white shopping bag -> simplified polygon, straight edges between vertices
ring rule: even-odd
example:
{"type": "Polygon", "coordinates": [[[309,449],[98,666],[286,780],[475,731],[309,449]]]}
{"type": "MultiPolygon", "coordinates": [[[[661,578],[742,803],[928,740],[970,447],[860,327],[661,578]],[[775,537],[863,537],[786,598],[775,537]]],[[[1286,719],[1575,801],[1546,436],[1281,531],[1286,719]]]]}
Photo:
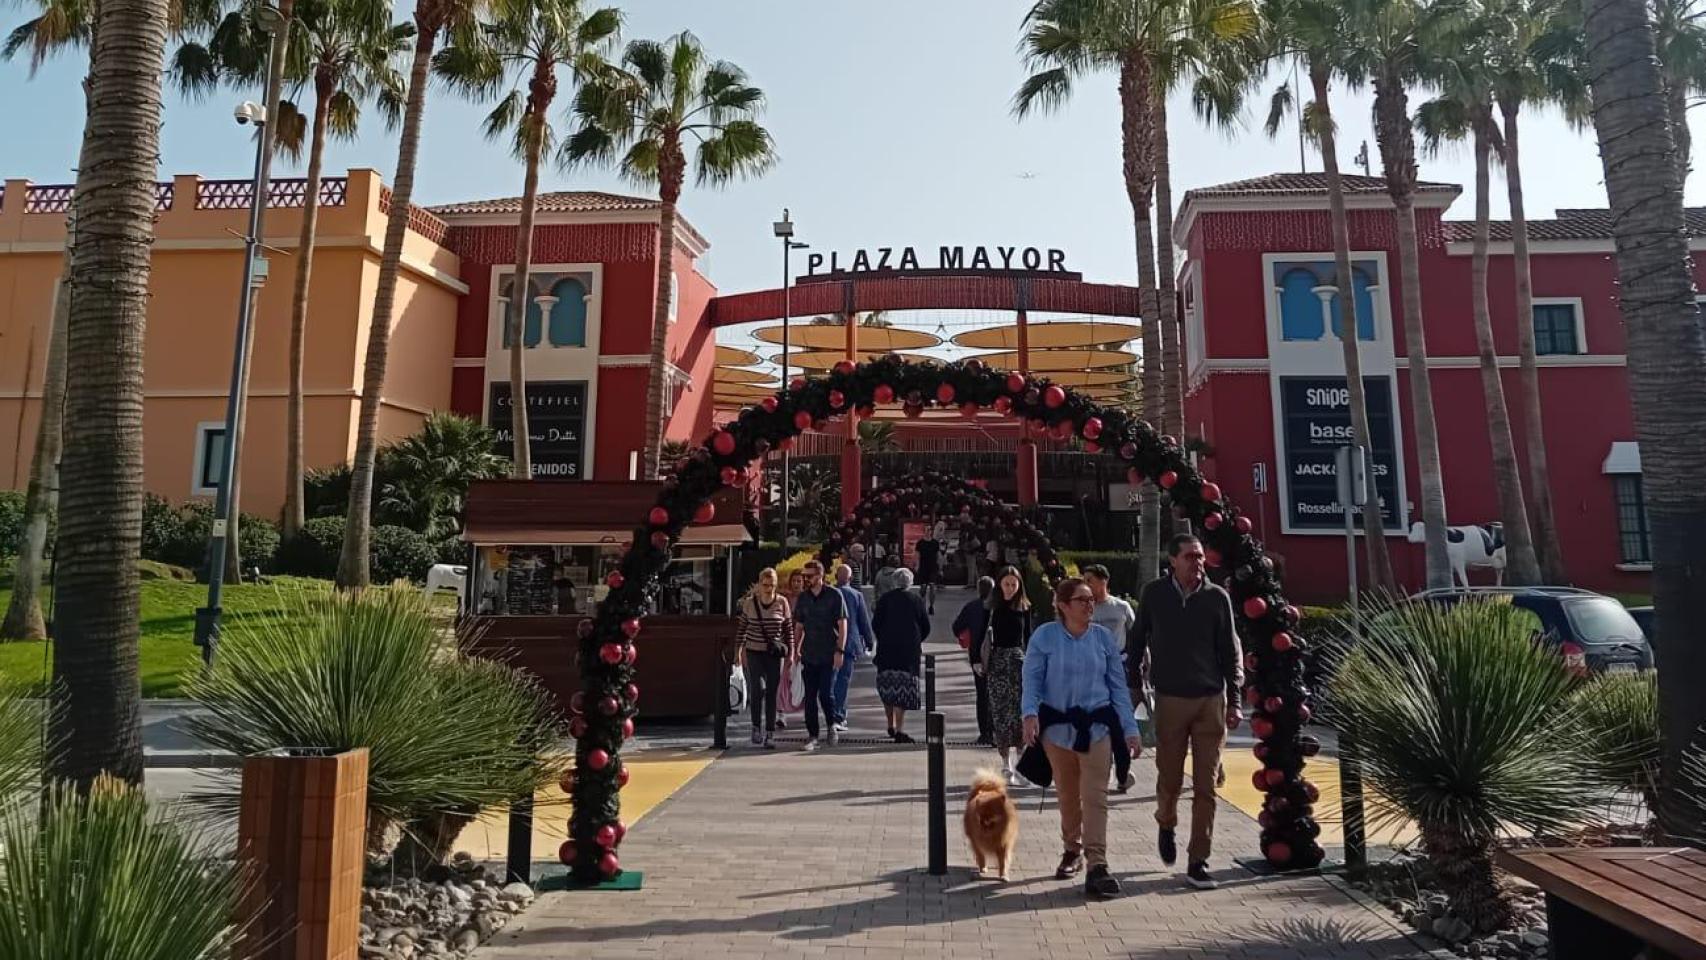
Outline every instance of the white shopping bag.
{"type": "Polygon", "coordinates": [[[778,697],[778,710],[783,713],[793,714],[803,712],[804,706],[803,673],[801,665],[796,661],[784,669],[778,697]]]}
{"type": "Polygon", "coordinates": [[[728,710],[731,714],[740,712],[746,706],[748,693],[747,680],[745,669],[737,669],[730,672],[729,686],[727,691],[728,701],[728,710]]]}

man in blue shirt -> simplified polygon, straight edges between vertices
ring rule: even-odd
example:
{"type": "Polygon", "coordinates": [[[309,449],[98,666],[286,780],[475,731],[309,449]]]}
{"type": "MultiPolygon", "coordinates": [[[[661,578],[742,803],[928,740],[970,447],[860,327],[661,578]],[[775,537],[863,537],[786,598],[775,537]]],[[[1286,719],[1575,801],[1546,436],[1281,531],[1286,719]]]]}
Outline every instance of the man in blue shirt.
{"type": "Polygon", "coordinates": [[[876,645],[866,602],[861,590],[852,584],[854,571],[849,564],[844,563],[835,567],[836,587],[844,599],[847,614],[846,649],[842,662],[835,675],[833,686],[833,697],[835,709],[832,732],[839,734],[847,731],[847,700],[850,682],[857,660],[876,645]]]}
{"type": "Polygon", "coordinates": [[[833,726],[835,713],[833,694],[834,675],[844,661],[848,624],[845,600],[839,591],[825,583],[823,564],[816,560],[809,560],[802,567],[806,586],[795,600],[794,616],[804,633],[798,656],[803,678],[805,720],[808,738],[803,750],[813,751],[818,748],[820,707],[824,722],[829,725],[828,742],[830,746],[837,745],[839,738],[833,726]]]}

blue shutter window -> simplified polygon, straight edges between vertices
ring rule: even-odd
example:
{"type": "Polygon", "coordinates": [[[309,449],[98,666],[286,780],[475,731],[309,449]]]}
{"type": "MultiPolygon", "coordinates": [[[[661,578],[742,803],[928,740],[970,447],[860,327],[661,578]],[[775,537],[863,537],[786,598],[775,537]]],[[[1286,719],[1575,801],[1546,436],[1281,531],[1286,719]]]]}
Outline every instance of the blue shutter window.
{"type": "Polygon", "coordinates": [[[552,308],[549,324],[547,326],[550,345],[554,347],[582,347],[586,346],[587,298],[586,288],[579,280],[572,278],[562,278],[551,289],[551,294],[558,299],[552,308]]]}

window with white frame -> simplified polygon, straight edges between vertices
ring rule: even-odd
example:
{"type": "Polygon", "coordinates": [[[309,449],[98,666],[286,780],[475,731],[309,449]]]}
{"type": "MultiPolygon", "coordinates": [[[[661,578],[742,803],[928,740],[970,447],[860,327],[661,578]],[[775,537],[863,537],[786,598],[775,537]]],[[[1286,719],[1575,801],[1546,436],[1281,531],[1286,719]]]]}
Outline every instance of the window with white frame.
{"type": "MultiPolygon", "coordinates": [[[[1277,260],[1272,265],[1271,286],[1277,301],[1280,339],[1284,341],[1315,341],[1338,337],[1343,321],[1338,289],[1338,273],[1332,259],[1320,260],[1277,260]]],[[[1369,258],[1352,261],[1351,278],[1359,340],[1376,341],[1376,296],[1380,288],[1378,262],[1369,258]]]]}
{"type": "Polygon", "coordinates": [[[1533,307],[1533,318],[1536,356],[1563,355],[1577,355],[1585,353],[1580,301],[1573,299],[1557,299],[1549,300],[1536,298],[1533,307]]]}
{"type": "Polygon", "coordinates": [[[1629,565],[1650,564],[1652,560],[1651,542],[1641,473],[1629,473],[1612,475],[1618,526],[1620,563],[1629,565]]]}
{"type": "Polygon", "coordinates": [[[225,450],[225,425],[223,420],[199,423],[196,428],[195,451],[192,480],[192,495],[210,496],[217,493],[223,477],[225,450]]]}
{"type": "MultiPolygon", "coordinates": [[[[528,349],[544,346],[556,348],[578,348],[586,346],[588,310],[588,302],[591,292],[591,279],[587,275],[545,272],[530,275],[528,284],[531,291],[523,324],[522,343],[528,349]]],[[[513,289],[513,273],[500,276],[496,320],[502,331],[502,345],[507,350],[510,345],[508,322],[510,297],[513,289]]]]}

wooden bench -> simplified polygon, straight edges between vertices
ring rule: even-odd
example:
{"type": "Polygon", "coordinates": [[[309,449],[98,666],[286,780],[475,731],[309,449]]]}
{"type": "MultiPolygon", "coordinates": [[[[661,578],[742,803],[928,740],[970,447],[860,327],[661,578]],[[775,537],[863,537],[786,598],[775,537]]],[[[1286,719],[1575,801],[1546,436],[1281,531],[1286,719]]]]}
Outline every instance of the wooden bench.
{"type": "Polygon", "coordinates": [[[1538,886],[1546,896],[1552,960],[1631,960],[1643,956],[1649,960],[1706,960],[1706,852],[1688,848],[1551,848],[1498,851],[1496,861],[1501,868],[1538,886]]]}

